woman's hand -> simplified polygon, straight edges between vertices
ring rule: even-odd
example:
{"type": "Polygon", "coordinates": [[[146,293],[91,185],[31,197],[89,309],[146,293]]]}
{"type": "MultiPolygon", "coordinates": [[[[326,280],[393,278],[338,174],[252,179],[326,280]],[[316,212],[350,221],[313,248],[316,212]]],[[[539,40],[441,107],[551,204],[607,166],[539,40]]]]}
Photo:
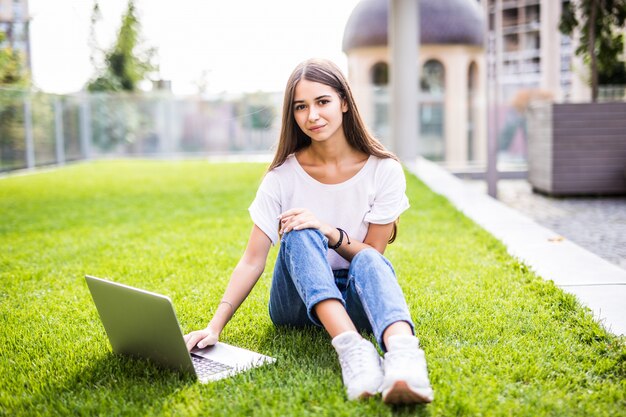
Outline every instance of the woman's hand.
{"type": "Polygon", "coordinates": [[[326,237],[333,229],[326,224],[319,221],[312,212],[307,209],[301,208],[294,208],[282,213],[279,217],[281,227],[279,233],[282,234],[290,232],[292,230],[299,230],[311,228],[314,229],[319,229],[326,237]]]}
{"type": "Polygon", "coordinates": [[[202,330],[193,331],[183,337],[186,344],[188,351],[190,351],[196,346],[199,348],[204,348],[208,346],[214,345],[218,342],[219,336],[219,332],[216,332],[209,327],[202,330]]]}

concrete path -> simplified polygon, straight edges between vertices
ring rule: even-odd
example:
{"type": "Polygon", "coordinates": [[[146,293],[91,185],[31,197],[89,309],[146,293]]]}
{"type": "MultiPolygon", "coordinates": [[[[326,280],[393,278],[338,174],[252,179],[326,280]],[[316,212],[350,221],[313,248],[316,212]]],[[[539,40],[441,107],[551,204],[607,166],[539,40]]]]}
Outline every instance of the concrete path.
{"type": "MultiPolygon", "coordinates": [[[[534,192],[529,182],[524,179],[500,179],[498,183],[498,200],[507,206],[529,217],[541,225],[549,229],[606,260],[626,270],[626,196],[555,198],[534,192]]],[[[486,182],[482,180],[463,179],[463,183],[486,194],[486,182]]]]}
{"type": "Polygon", "coordinates": [[[583,304],[590,308],[596,318],[607,330],[620,335],[626,335],[626,271],[564,238],[559,234],[540,225],[526,216],[510,208],[472,187],[468,187],[464,182],[431,162],[420,158],[413,163],[404,164],[433,191],[445,197],[462,212],[505,244],[510,254],[522,261],[540,276],[547,280],[551,280],[565,291],[575,295],[583,304]]]}

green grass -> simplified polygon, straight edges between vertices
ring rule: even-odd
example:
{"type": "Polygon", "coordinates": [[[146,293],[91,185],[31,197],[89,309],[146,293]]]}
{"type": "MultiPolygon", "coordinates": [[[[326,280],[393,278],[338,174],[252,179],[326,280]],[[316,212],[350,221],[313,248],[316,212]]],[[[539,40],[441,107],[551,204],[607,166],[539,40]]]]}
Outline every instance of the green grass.
{"type": "Polygon", "coordinates": [[[50,172],[0,179],[0,415],[191,415],[214,416],[264,415],[287,416],[385,416],[398,415],[449,416],[501,415],[522,416],[595,416],[626,415],[626,349],[624,340],[606,333],[572,297],[539,278],[507,254],[503,246],[413,177],[408,177],[408,193],[413,207],[402,216],[398,239],[386,252],[395,266],[425,350],[437,399],[429,406],[391,408],[377,398],[361,402],[347,402],[342,388],[340,369],[327,335],[321,329],[291,330],[273,328],[267,313],[268,291],[276,248],[272,250],[265,274],[223,334],[222,340],[277,357],[277,363],[219,382],[203,385],[187,377],[161,370],[147,362],[131,360],[113,354],[83,278],[87,272],[171,296],[184,332],[204,326],[215,308],[232,269],[244,248],[251,225],[247,211],[265,167],[260,164],[209,164],[204,162],[112,161],[75,165],[50,172]]]}

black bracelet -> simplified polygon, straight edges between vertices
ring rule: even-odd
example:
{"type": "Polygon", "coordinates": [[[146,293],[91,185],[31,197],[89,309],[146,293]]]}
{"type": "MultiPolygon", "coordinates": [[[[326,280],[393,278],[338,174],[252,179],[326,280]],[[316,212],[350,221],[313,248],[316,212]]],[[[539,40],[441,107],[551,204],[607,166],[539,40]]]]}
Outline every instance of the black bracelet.
{"type": "Polygon", "coordinates": [[[337,250],[342,244],[343,242],[344,233],[347,239],[347,244],[350,245],[350,239],[346,231],[340,228],[337,228],[338,232],[339,230],[340,236],[338,242],[334,245],[333,246],[329,246],[329,249],[337,250]]]}

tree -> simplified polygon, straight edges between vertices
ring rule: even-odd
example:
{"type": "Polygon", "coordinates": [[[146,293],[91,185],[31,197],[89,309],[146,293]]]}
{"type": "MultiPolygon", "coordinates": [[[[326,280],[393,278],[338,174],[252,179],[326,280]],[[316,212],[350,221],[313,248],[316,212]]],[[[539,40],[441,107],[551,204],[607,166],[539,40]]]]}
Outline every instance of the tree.
{"type": "Polygon", "coordinates": [[[0,31],[0,88],[11,87],[0,91],[0,172],[8,169],[19,168],[23,166],[25,152],[24,147],[24,129],[23,116],[24,90],[29,86],[30,78],[26,69],[24,55],[9,46],[3,46],[6,36],[4,32],[0,31]]]}
{"type": "MultiPolygon", "coordinates": [[[[4,47],[0,46],[0,86],[25,87],[29,84],[29,77],[26,71],[24,63],[24,59],[21,54],[10,47],[4,47]]],[[[2,45],[6,38],[4,33],[0,31],[0,45],[2,45]]]]}
{"type": "MultiPolygon", "coordinates": [[[[127,8],[122,18],[121,24],[115,43],[107,50],[100,50],[97,43],[95,26],[101,18],[99,0],[94,0],[91,19],[91,31],[89,41],[92,53],[90,59],[97,71],[96,75],[87,84],[87,90],[91,92],[137,92],[139,82],[148,78],[158,68],[152,62],[155,52],[154,48],[146,48],[141,45],[140,24],[136,11],[134,0],[128,0],[127,8]]],[[[131,146],[141,136],[145,121],[140,109],[129,96],[121,94],[97,94],[91,96],[89,101],[92,120],[92,143],[97,147],[104,150],[112,149],[120,145],[131,146]]]]}
{"type": "Polygon", "coordinates": [[[589,65],[591,74],[590,81],[592,92],[592,100],[597,102],[598,92],[598,85],[600,80],[615,80],[616,75],[623,73],[625,63],[619,58],[624,49],[624,35],[618,31],[623,29],[626,21],[626,0],[572,0],[564,5],[559,28],[562,33],[572,36],[575,31],[580,32],[580,44],[576,50],[576,55],[581,56],[585,64],[589,65]]]}
{"type": "MultiPolygon", "coordinates": [[[[140,42],[140,23],[137,16],[134,0],[129,0],[116,41],[112,47],[105,53],[104,66],[94,78],[88,82],[87,89],[91,91],[136,91],[139,82],[146,79],[157,67],[152,62],[155,52],[154,48],[143,48],[140,42]]],[[[93,38],[95,37],[93,27],[99,19],[100,11],[98,1],[95,0],[91,19],[92,27],[91,41],[92,53],[96,46],[93,38]]],[[[95,64],[95,59],[92,54],[91,62],[95,64]]]]}

